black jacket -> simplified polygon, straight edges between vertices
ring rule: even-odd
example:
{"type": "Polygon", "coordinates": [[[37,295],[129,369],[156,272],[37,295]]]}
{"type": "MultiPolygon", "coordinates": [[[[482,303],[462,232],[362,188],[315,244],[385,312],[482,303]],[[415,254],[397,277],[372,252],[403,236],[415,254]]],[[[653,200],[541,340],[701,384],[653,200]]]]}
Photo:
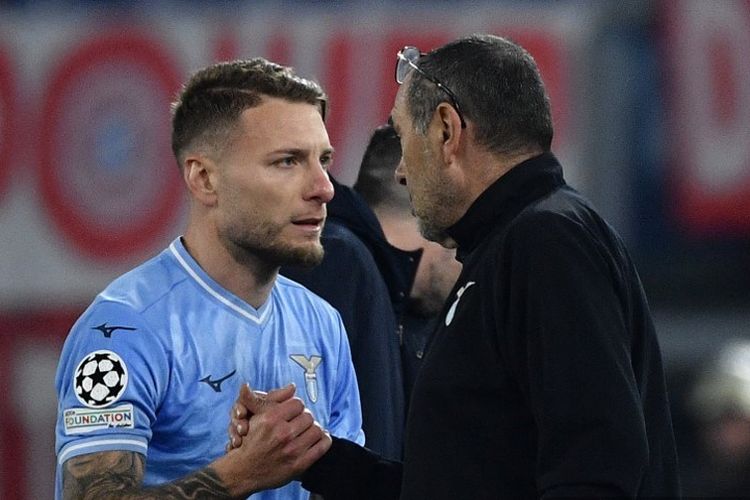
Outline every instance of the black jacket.
{"type": "MultiPolygon", "coordinates": [[[[545,154],[518,165],[487,189],[449,232],[456,241],[463,270],[441,316],[441,320],[416,381],[408,418],[400,499],[411,500],[583,497],[677,497],[679,492],[677,461],[660,351],[643,289],[633,264],[616,232],[563,180],[561,168],[553,154],[545,154]]],[[[363,454],[359,478],[390,478],[385,493],[396,498],[402,471],[399,465],[363,454]]],[[[337,442],[330,451],[302,484],[318,487],[335,483],[325,473],[336,468],[337,449],[352,464],[355,447],[337,442]]],[[[338,497],[335,487],[327,498],[377,498],[353,489],[338,497]]]]}
{"type": "Polygon", "coordinates": [[[449,233],[458,243],[458,256],[464,266],[416,382],[407,430],[402,498],[550,498],[564,496],[672,497],[679,494],[676,455],[660,351],[648,306],[637,272],[616,232],[563,179],[561,168],[553,154],[545,154],[518,165],[487,189],[449,233]]]}

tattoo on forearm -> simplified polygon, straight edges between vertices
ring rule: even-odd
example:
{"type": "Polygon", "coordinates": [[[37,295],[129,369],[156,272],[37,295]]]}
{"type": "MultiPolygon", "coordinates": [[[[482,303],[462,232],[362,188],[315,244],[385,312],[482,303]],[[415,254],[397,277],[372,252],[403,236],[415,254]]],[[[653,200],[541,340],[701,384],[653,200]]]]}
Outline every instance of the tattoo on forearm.
{"type": "Polygon", "coordinates": [[[103,452],[74,457],[65,462],[63,470],[63,499],[103,500],[110,499],[139,500],[165,499],[169,500],[188,499],[231,499],[228,491],[212,468],[208,467],[176,481],[155,487],[143,488],[141,484],[145,468],[145,459],[141,454],[130,452],[103,452]]]}
{"type": "Polygon", "coordinates": [[[138,487],[142,479],[144,470],[144,457],[138,453],[128,452],[104,452],[83,455],[69,459],[65,462],[63,470],[63,491],[65,499],[81,499],[113,497],[127,491],[138,487]]]}
{"type": "Polygon", "coordinates": [[[177,499],[230,499],[231,497],[226,489],[212,468],[208,467],[193,474],[185,478],[158,488],[154,491],[154,495],[147,498],[162,499],[160,498],[177,499]]]}

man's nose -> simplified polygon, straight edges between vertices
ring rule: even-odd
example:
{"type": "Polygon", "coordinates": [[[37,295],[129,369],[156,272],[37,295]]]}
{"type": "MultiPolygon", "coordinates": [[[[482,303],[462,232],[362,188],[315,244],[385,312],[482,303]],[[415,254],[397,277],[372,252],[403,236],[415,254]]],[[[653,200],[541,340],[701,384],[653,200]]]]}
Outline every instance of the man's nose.
{"type": "Polygon", "coordinates": [[[321,166],[316,166],[314,169],[314,175],[312,187],[309,198],[317,200],[322,203],[327,203],[331,201],[334,195],[334,188],[331,182],[327,171],[321,166]]]}

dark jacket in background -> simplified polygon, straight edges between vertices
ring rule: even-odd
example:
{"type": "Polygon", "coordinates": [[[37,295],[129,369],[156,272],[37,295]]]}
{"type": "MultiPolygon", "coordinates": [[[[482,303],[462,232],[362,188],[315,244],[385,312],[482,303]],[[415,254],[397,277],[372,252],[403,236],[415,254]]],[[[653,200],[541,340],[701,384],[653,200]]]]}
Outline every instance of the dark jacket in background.
{"type": "Polygon", "coordinates": [[[364,429],[367,447],[388,458],[398,459],[402,456],[405,419],[404,379],[399,342],[399,316],[405,307],[421,252],[404,252],[389,244],[375,215],[361,197],[350,188],[331,179],[334,185],[335,198],[327,205],[328,217],[321,237],[325,253],[322,264],[310,270],[288,267],[282,268],[281,273],[305,286],[326,300],[339,311],[347,331],[361,396],[364,429]]]}
{"type": "Polygon", "coordinates": [[[422,363],[429,347],[429,343],[437,327],[439,316],[425,316],[407,307],[400,319],[400,327],[402,342],[401,348],[404,379],[404,384],[407,415],[413,386],[422,363]]]}

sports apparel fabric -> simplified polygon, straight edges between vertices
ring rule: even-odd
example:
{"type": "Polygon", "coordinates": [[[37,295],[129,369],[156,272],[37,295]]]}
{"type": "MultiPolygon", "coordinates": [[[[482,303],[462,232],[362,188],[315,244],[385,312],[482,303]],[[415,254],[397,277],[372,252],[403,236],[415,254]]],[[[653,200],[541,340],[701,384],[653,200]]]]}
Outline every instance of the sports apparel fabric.
{"type": "MultiPolygon", "coordinates": [[[[203,467],[224,453],[230,409],[242,384],[247,382],[254,390],[269,390],[295,382],[298,395],[323,427],[335,435],[363,444],[359,395],[345,331],[339,315],[328,303],[297,283],[279,275],[267,302],[257,310],[226,290],[203,271],[178,238],[159,255],[115,280],[99,295],[72,328],[63,349],[55,382],[59,401],[56,440],[58,463],[56,495],[60,499],[60,467],[67,459],[81,454],[113,450],[133,451],[146,456],[145,485],[152,485],[177,479],[203,467]]],[[[284,487],[252,496],[259,499],[301,499],[309,496],[296,481],[284,487]]]]}

